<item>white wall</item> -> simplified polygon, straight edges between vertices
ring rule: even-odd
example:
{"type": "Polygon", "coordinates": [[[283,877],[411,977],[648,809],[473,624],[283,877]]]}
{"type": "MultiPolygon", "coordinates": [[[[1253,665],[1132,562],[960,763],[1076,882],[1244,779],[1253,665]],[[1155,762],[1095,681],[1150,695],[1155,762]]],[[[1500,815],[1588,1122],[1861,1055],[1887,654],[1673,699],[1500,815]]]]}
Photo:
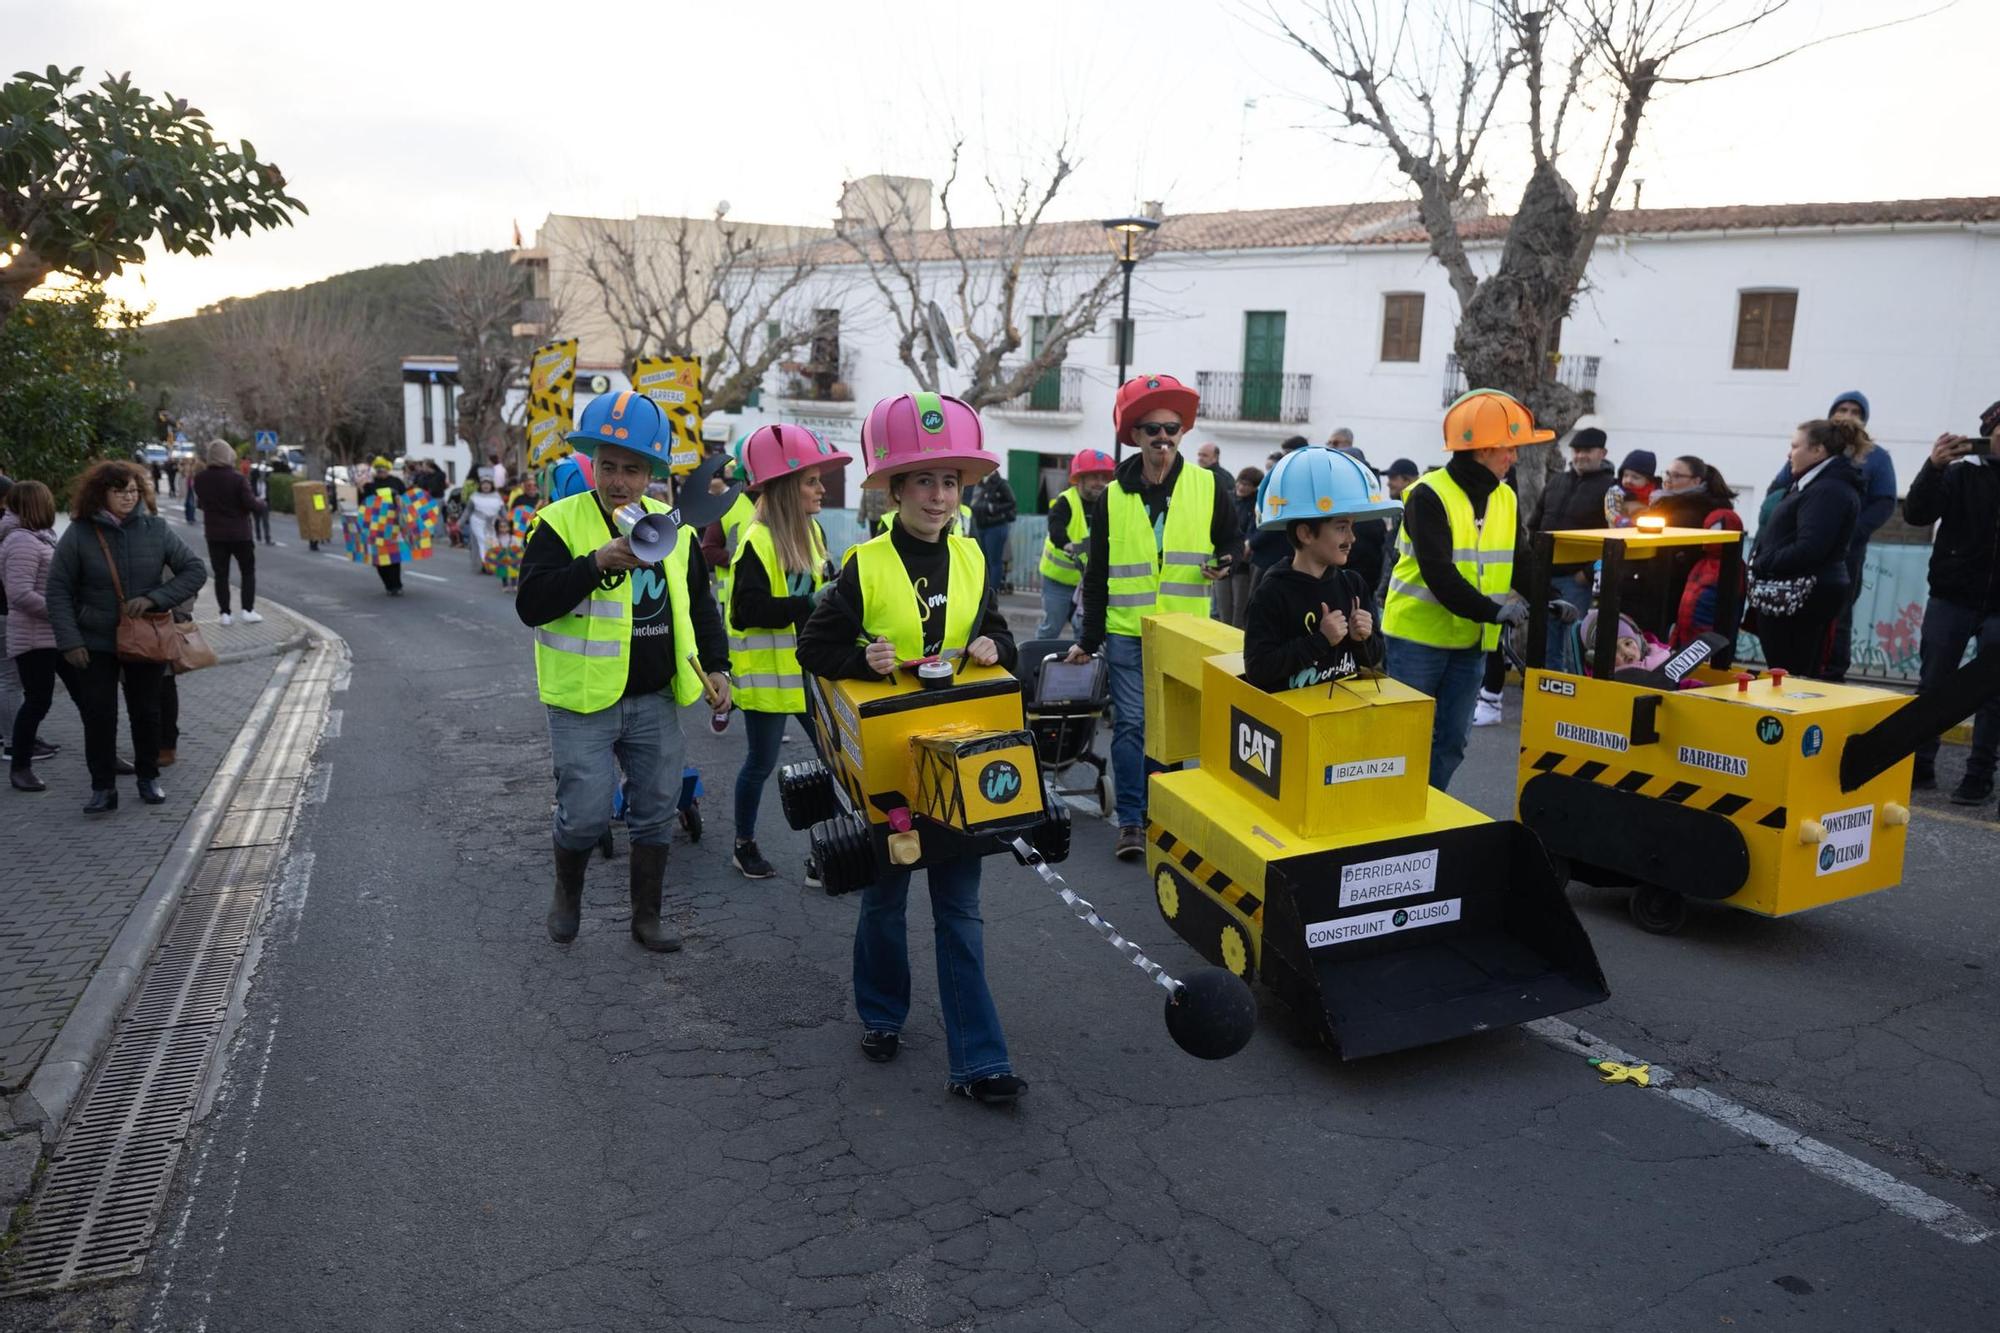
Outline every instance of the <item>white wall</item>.
{"type": "MultiPolygon", "coordinates": [[[[1598,355],[1597,421],[1609,434],[1614,460],[1632,448],[1701,455],[1740,488],[1760,491],[1776,471],[1795,423],[1824,413],[1836,393],[1859,387],[1873,402],[1872,433],[1889,450],[1905,489],[1938,431],[1970,431],[1982,409],[2000,395],[2000,230],[1904,228],[1626,239],[1601,244],[1562,339],[1565,356],[1598,355]],[[1738,290],[1796,286],[1799,298],[1790,369],[1782,372],[1732,370],[1738,290]]],[[[1135,360],[1130,372],[1165,371],[1193,384],[1198,371],[1240,371],[1246,310],[1286,310],[1286,371],[1312,374],[1310,419],[1301,427],[1199,420],[1184,448],[1215,439],[1228,468],[1261,464],[1282,438],[1295,432],[1317,442],[1345,424],[1378,467],[1401,455],[1427,466],[1440,460],[1442,401],[1457,305],[1442,271],[1419,246],[1162,255],[1141,263],[1134,280],[1135,360]],[[1383,295],[1421,290],[1427,296],[1421,361],[1408,365],[1379,361],[1383,295]]],[[[1108,317],[1095,335],[1072,342],[1068,364],[1084,371],[1079,414],[985,413],[989,447],[1067,454],[1088,446],[1109,448],[1115,372],[1108,317]]],[[[894,330],[857,285],[843,313],[842,346],[854,359],[852,405],[765,403],[769,415],[833,417],[850,445],[872,401],[908,389],[911,378],[894,357],[894,330]]],[[[1474,254],[1483,267],[1498,255],[1490,246],[1474,254]]],[[[859,460],[848,484],[858,494],[859,460]]]]}
{"type": "Polygon", "coordinates": [[[436,462],[445,470],[448,480],[455,484],[466,476],[471,463],[470,450],[456,435],[455,424],[448,424],[446,412],[446,394],[452,395],[454,412],[451,421],[455,423],[456,398],[462,392],[454,382],[422,383],[405,381],[403,385],[404,451],[405,458],[426,459],[436,462]],[[431,412],[431,442],[424,442],[424,407],[428,395],[431,412]]]}

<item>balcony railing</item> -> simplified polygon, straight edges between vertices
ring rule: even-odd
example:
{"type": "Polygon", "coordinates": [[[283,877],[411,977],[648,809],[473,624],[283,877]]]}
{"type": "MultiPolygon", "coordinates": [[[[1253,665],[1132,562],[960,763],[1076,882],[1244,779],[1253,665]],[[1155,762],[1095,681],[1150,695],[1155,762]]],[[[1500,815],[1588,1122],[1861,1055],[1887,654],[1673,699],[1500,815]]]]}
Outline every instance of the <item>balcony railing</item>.
{"type": "Polygon", "coordinates": [[[1201,399],[1200,416],[1212,421],[1259,422],[1294,425],[1304,424],[1310,416],[1311,375],[1307,373],[1198,371],[1197,389],[1201,399]]]}
{"type": "Polygon", "coordinates": [[[777,396],[793,400],[828,402],[852,402],[852,360],[844,357],[840,362],[783,362],[779,364],[780,378],[777,396]]]}
{"type": "MultiPolygon", "coordinates": [[[[1081,399],[1084,375],[1081,366],[1058,365],[1043,372],[1036,378],[1029,389],[999,405],[1001,410],[1023,412],[1082,413],[1081,399]]],[[[1010,378],[1022,369],[1022,364],[1002,365],[1002,376],[1010,378]]]]}
{"type": "MultiPolygon", "coordinates": [[[[1594,355],[1557,356],[1552,360],[1547,378],[1561,383],[1576,393],[1582,401],[1584,413],[1596,412],[1595,387],[1601,357],[1594,355]]],[[[1446,407],[1469,388],[1457,354],[1447,354],[1444,387],[1441,405],[1446,407]]]]}

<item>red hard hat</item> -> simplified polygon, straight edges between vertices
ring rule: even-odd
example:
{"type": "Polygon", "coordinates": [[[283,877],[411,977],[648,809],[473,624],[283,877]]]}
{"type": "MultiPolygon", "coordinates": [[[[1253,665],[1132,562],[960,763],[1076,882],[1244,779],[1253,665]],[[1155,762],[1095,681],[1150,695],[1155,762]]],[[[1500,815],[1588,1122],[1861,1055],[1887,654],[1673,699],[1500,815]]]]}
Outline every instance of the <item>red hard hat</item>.
{"type": "Polygon", "coordinates": [[[1111,454],[1100,449],[1086,448],[1076,453],[1069,467],[1069,477],[1072,484],[1082,476],[1095,473],[1114,473],[1117,465],[1111,454]]]}
{"type": "Polygon", "coordinates": [[[1119,388],[1114,404],[1115,438],[1122,443],[1135,443],[1129,437],[1133,424],[1155,409],[1170,409],[1180,416],[1183,437],[1193,425],[1199,405],[1199,395],[1172,376],[1163,374],[1148,374],[1135,377],[1119,388]]]}

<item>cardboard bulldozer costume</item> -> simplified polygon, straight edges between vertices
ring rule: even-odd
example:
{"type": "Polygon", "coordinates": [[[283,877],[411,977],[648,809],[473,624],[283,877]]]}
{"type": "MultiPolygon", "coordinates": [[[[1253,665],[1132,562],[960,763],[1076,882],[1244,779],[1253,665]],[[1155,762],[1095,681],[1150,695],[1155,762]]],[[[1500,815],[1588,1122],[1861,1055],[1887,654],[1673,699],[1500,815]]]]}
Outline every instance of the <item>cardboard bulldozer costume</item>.
{"type": "Polygon", "coordinates": [[[327,482],[295,480],[292,486],[292,502],[300,540],[306,542],[330,542],[332,538],[332,522],[333,500],[327,482]]]}
{"type": "Polygon", "coordinates": [[[1149,785],[1148,869],[1161,912],[1175,931],[1205,957],[1245,979],[1261,981],[1288,1001],[1346,1059],[1360,1058],[1526,1021],[1601,1001],[1609,995],[1593,950],[1535,836],[1517,822],[1495,821],[1428,785],[1432,698],[1384,677],[1268,694],[1240,679],[1242,631],[1204,618],[1164,614],[1144,621],[1147,755],[1164,764],[1199,758],[1200,767],[1156,774],[1149,785]]]}
{"type": "Polygon", "coordinates": [[[1717,625],[1736,624],[1740,534],[1727,531],[1664,528],[1563,531],[1538,538],[1537,568],[1603,560],[1593,669],[1584,674],[1544,669],[1546,600],[1537,597],[1529,625],[1517,797],[1519,818],[1541,836],[1564,876],[1593,884],[1634,886],[1632,916],[1647,931],[1669,934],[1685,921],[1688,899],[1708,900],[1766,916],[1783,916],[1891,887],[1902,878],[1914,750],[2000,691],[2000,657],[1979,658],[1923,697],[1765,672],[1731,671],[1728,635],[1704,636],[1655,672],[1616,669],[1613,642],[1628,574],[1663,569],[1675,548],[1723,547],[1717,625]]]}

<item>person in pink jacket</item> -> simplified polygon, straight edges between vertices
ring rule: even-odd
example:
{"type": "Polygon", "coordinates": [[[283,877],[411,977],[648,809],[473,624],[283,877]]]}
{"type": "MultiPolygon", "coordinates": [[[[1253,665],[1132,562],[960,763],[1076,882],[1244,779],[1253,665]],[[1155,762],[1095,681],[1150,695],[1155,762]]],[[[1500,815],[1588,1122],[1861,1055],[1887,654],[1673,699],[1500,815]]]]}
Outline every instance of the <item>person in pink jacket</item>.
{"type": "Polygon", "coordinates": [[[57,640],[47,613],[45,594],[48,573],[56,543],[54,531],[55,508],[50,490],[38,481],[17,482],[9,494],[6,514],[0,516],[0,580],[6,594],[6,649],[19,673],[24,699],[12,724],[10,782],[17,791],[42,792],[46,786],[33,772],[32,760],[54,751],[45,747],[38,756],[37,731],[51,704],[55,681],[60,678],[74,701],[78,685],[75,671],[57,650],[57,640]]]}

